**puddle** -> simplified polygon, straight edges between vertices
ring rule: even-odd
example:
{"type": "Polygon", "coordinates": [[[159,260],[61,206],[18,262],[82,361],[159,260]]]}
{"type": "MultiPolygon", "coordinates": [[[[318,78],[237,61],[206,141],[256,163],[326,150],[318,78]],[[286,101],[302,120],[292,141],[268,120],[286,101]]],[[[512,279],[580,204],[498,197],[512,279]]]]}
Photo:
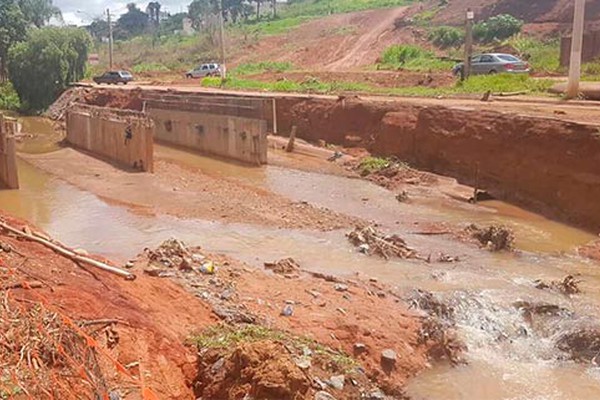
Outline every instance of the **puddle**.
{"type": "MultiPolygon", "coordinates": [[[[347,242],[343,232],[317,232],[273,229],[241,224],[225,224],[193,219],[184,220],[167,216],[148,217],[134,214],[119,206],[110,205],[90,194],[42,172],[23,161],[18,161],[22,189],[18,191],[0,191],[0,207],[12,214],[27,219],[66,244],[124,262],[146,247],[154,247],[167,238],[174,236],[190,244],[202,246],[210,251],[223,253],[260,267],[263,262],[291,256],[305,268],[337,274],[363,273],[407,291],[420,288],[436,292],[447,298],[460,300],[459,333],[470,348],[466,355],[469,365],[452,368],[441,365],[430,369],[411,381],[407,392],[415,399],[453,400],[464,399],[600,399],[600,371],[557,361],[547,338],[537,337],[513,338],[505,344],[497,343],[497,331],[515,331],[523,320],[509,304],[517,300],[554,302],[596,320],[600,306],[600,269],[597,264],[578,258],[572,250],[595,236],[500,202],[485,202],[477,206],[417,200],[412,204],[399,204],[392,193],[365,181],[291,170],[271,166],[256,168],[234,165],[159,145],[156,150],[161,157],[199,169],[206,173],[234,178],[269,189],[298,201],[304,201],[379,222],[386,228],[401,233],[409,243],[419,249],[435,248],[465,258],[464,262],[448,264],[401,260],[388,262],[359,254],[347,242]],[[520,255],[481,252],[470,246],[439,237],[415,235],[414,220],[425,222],[437,221],[486,223],[499,222],[511,226],[516,232],[518,246],[527,252],[520,255]],[[583,295],[569,299],[563,296],[534,289],[531,282],[536,279],[560,279],[568,273],[581,275],[583,295]]],[[[50,144],[23,143],[21,151],[32,152],[53,150],[50,144]]],[[[36,129],[26,117],[23,121],[23,132],[36,129]]]]}

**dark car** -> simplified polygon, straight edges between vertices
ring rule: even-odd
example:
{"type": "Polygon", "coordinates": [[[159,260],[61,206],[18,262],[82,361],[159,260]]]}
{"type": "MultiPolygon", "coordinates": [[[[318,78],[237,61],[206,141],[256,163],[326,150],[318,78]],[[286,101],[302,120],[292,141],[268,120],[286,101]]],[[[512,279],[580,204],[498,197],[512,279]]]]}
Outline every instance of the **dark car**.
{"type": "MultiPolygon", "coordinates": [[[[471,58],[471,72],[473,75],[482,74],[509,73],[514,74],[527,74],[531,72],[530,67],[528,63],[510,54],[494,53],[479,54],[471,58]]],[[[453,72],[456,76],[461,75],[464,67],[462,62],[453,68],[453,72]]]]}
{"type": "Polygon", "coordinates": [[[133,77],[131,73],[127,71],[109,71],[99,76],[94,77],[93,80],[96,84],[120,84],[118,83],[126,84],[129,82],[133,81],[133,77]]]}

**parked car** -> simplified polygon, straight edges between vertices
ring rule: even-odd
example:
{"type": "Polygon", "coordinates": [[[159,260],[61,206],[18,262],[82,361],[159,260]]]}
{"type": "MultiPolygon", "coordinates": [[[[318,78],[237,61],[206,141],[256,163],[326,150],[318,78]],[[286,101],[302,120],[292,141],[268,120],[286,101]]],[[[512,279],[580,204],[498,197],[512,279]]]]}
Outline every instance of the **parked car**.
{"type": "Polygon", "coordinates": [[[221,68],[219,64],[215,63],[206,63],[208,64],[203,64],[193,69],[186,72],[186,78],[201,78],[209,76],[219,76],[221,72],[221,68]]]}
{"type": "MultiPolygon", "coordinates": [[[[496,53],[487,53],[474,56],[471,59],[471,74],[475,75],[480,74],[512,73],[514,74],[528,73],[532,72],[528,63],[510,54],[496,53]]],[[[453,67],[453,74],[457,76],[461,75],[464,68],[464,63],[460,63],[453,67]]]]}
{"type": "Polygon", "coordinates": [[[96,84],[120,84],[118,83],[126,84],[129,82],[133,81],[133,77],[131,73],[127,71],[108,71],[103,74],[99,76],[94,77],[93,80],[96,84]]]}

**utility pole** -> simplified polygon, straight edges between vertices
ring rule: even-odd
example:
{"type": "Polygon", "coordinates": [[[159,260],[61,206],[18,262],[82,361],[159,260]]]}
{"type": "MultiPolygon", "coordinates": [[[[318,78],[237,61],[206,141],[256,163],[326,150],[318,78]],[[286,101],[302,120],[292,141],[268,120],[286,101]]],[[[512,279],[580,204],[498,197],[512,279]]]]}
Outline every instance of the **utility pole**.
{"type": "Polygon", "coordinates": [[[107,18],[109,33],[109,70],[113,70],[113,32],[112,27],[110,10],[107,8],[106,12],[107,14],[107,18]]]}
{"type": "Polygon", "coordinates": [[[463,81],[469,78],[471,71],[471,59],[472,55],[473,35],[473,30],[474,12],[469,8],[466,13],[466,26],[465,33],[466,31],[465,40],[465,56],[461,78],[463,81]]]}
{"type": "Polygon", "coordinates": [[[221,0],[220,3],[219,21],[220,25],[220,53],[221,58],[220,62],[221,66],[220,71],[221,73],[222,85],[225,78],[226,80],[225,50],[225,46],[224,39],[225,41],[224,26],[224,21],[223,14],[224,10],[223,5],[223,0],[221,0]]]}
{"type": "Polygon", "coordinates": [[[579,94],[579,86],[581,74],[581,67],[585,13],[585,0],[574,0],[574,16],[573,29],[571,43],[571,49],[569,73],[569,78],[566,93],[566,98],[571,99],[576,98],[579,94]]]}

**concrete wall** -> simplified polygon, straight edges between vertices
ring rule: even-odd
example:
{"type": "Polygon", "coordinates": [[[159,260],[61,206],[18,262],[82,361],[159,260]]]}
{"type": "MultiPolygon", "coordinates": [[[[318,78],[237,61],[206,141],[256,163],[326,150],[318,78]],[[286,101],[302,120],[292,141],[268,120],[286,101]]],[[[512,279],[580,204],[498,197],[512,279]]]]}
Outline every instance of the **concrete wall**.
{"type": "MultiPolygon", "coordinates": [[[[594,60],[600,58],[600,31],[588,31],[584,35],[582,54],[582,62],[589,62],[594,60]]],[[[570,60],[571,42],[571,37],[561,37],[560,61],[560,65],[565,67],[569,65],[570,60]]]]}
{"type": "Polygon", "coordinates": [[[153,172],[153,123],[140,113],[128,112],[120,112],[116,113],[100,108],[87,106],[67,111],[67,142],[75,147],[99,156],[131,169],[153,172]]]}
{"type": "Polygon", "coordinates": [[[0,114],[0,188],[3,187],[10,189],[18,189],[19,185],[16,158],[16,151],[14,134],[17,133],[17,124],[16,120],[7,118],[0,114]]]}
{"type": "Polygon", "coordinates": [[[183,97],[166,94],[160,98],[146,100],[145,110],[155,124],[155,138],[160,141],[181,146],[209,154],[223,157],[251,164],[267,164],[267,131],[268,127],[266,113],[273,112],[264,105],[271,105],[272,101],[263,99],[227,98],[211,96],[201,97],[196,95],[183,97]]]}

